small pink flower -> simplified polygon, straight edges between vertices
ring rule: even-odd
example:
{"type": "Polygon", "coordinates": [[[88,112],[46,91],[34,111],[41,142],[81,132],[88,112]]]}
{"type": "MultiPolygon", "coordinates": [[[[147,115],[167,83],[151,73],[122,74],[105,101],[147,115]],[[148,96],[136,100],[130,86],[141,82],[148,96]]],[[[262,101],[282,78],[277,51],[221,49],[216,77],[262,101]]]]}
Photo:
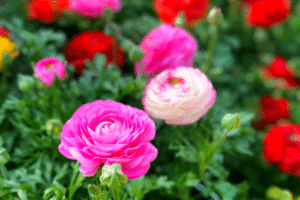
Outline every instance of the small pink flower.
{"type": "Polygon", "coordinates": [[[122,6],[122,2],[119,0],[70,0],[70,7],[80,14],[85,17],[100,17],[105,9],[109,9],[114,12],[117,12],[121,10],[122,6]]]}
{"type": "Polygon", "coordinates": [[[205,74],[198,69],[182,67],[164,71],[152,79],[145,89],[145,93],[142,102],[147,113],[152,117],[163,120],[168,124],[181,125],[194,123],[204,116],[213,105],[216,98],[216,92],[210,80],[206,76],[205,74]]]}
{"type": "Polygon", "coordinates": [[[46,58],[42,59],[35,64],[34,69],[35,74],[46,86],[50,86],[53,84],[55,77],[55,75],[61,80],[63,81],[65,79],[66,75],[66,70],[64,64],[58,59],[54,57],[50,57],[52,58],[46,58]]]}
{"type": "Polygon", "coordinates": [[[139,46],[144,50],[145,54],[141,62],[135,62],[135,73],[138,77],[142,72],[140,68],[142,68],[146,76],[154,75],[159,73],[166,69],[173,69],[179,66],[192,67],[193,65],[193,60],[198,48],[198,45],[196,39],[186,31],[179,27],[173,27],[169,25],[164,24],[159,27],[153,30],[144,38],[139,46]]]}
{"type": "Polygon", "coordinates": [[[61,143],[58,148],[61,154],[70,159],[74,159],[81,163],[80,171],[83,173],[83,176],[91,176],[95,175],[100,164],[110,165],[114,163],[118,163],[122,165],[122,172],[130,179],[136,179],[146,174],[150,167],[150,163],[157,157],[157,150],[150,142],[155,137],[155,124],[144,111],[116,102],[110,100],[106,101],[99,100],[94,102],[86,104],[80,107],[66,123],[63,128],[61,135],[61,143]]]}

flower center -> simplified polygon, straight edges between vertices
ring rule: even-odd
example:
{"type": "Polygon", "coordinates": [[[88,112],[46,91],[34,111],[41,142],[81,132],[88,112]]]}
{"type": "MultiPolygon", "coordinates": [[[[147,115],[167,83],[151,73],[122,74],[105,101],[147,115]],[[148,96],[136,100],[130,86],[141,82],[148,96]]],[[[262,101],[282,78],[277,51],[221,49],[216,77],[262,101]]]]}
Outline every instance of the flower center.
{"type": "Polygon", "coordinates": [[[295,142],[300,142],[300,138],[298,134],[292,133],[294,134],[291,134],[289,138],[291,142],[297,143],[295,142]]]}
{"type": "Polygon", "coordinates": [[[47,70],[51,69],[54,65],[55,64],[47,64],[46,67],[47,70]]]}
{"type": "Polygon", "coordinates": [[[179,83],[184,83],[184,79],[182,78],[172,77],[168,77],[167,82],[171,85],[175,85],[179,83]]]}

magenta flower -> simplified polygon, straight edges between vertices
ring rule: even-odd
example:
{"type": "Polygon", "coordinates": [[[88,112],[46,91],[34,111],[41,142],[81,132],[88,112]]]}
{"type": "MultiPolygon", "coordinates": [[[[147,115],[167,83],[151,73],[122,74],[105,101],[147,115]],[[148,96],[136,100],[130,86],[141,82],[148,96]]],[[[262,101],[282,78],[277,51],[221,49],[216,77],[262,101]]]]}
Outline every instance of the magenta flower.
{"type": "Polygon", "coordinates": [[[142,72],[140,68],[142,68],[146,76],[149,76],[157,74],[167,69],[173,69],[179,66],[192,67],[193,65],[193,60],[198,48],[198,45],[196,39],[186,31],[179,27],[173,27],[169,25],[164,24],[159,27],[153,30],[144,38],[139,46],[144,50],[145,54],[141,62],[135,62],[135,73],[138,77],[142,72]]]}
{"type": "Polygon", "coordinates": [[[55,79],[55,75],[61,80],[63,81],[65,79],[66,75],[66,69],[63,62],[62,62],[58,59],[54,57],[50,57],[52,58],[46,58],[42,59],[35,64],[34,69],[35,75],[47,86],[52,86],[53,83],[55,79]]]}
{"type": "Polygon", "coordinates": [[[94,102],[86,104],[80,107],[66,123],[63,128],[61,135],[61,143],[58,148],[61,154],[70,159],[74,159],[81,163],[80,171],[83,173],[83,176],[91,176],[95,175],[100,164],[110,165],[114,163],[118,163],[122,165],[122,172],[130,179],[135,179],[144,175],[150,169],[150,163],[156,158],[158,151],[150,142],[155,137],[155,124],[144,111],[116,102],[110,100],[106,101],[99,100],[94,102]]]}
{"type": "Polygon", "coordinates": [[[180,125],[193,123],[197,121],[205,115],[215,102],[216,96],[216,92],[210,80],[206,76],[205,74],[198,69],[182,67],[178,67],[180,68],[166,70],[161,73],[152,79],[145,89],[145,93],[142,102],[147,113],[152,117],[163,120],[168,124],[180,125]]]}
{"type": "Polygon", "coordinates": [[[85,17],[100,17],[106,9],[110,9],[111,11],[116,12],[120,11],[122,7],[122,2],[119,0],[70,0],[70,7],[80,14],[85,17]]]}

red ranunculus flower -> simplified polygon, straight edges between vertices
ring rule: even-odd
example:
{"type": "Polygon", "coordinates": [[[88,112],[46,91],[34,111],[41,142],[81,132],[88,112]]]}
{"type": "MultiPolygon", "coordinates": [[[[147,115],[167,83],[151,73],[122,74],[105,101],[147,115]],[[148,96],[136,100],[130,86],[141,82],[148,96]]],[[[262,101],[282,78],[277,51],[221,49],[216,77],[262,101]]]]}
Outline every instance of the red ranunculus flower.
{"type": "Polygon", "coordinates": [[[179,15],[181,11],[185,14],[186,21],[189,26],[194,26],[198,21],[199,20],[205,17],[206,15],[207,10],[210,4],[208,0],[155,0],[154,5],[155,8],[158,14],[159,19],[163,22],[173,24],[174,26],[175,20],[179,15]]]}
{"type": "Polygon", "coordinates": [[[247,14],[246,20],[249,25],[252,26],[260,27],[269,28],[276,24],[283,22],[290,14],[290,11],[291,5],[289,0],[245,0],[245,3],[248,3],[249,7],[247,14]]]}
{"type": "Polygon", "coordinates": [[[294,71],[287,65],[287,61],[284,58],[280,57],[275,57],[268,67],[263,68],[261,71],[261,75],[263,79],[273,79],[275,82],[277,87],[280,88],[294,89],[295,87],[299,86],[300,82],[298,77],[296,77],[294,71]]]}
{"type": "Polygon", "coordinates": [[[269,162],[277,165],[282,172],[287,173],[291,173],[295,176],[300,177],[300,126],[292,124],[286,124],[280,125],[275,126],[270,130],[268,132],[265,136],[263,140],[264,145],[263,148],[263,154],[265,159],[269,162]]]}
{"type": "Polygon", "coordinates": [[[260,108],[259,113],[259,118],[253,125],[256,129],[260,130],[264,129],[267,125],[271,124],[275,124],[278,120],[282,119],[283,120],[287,120],[289,119],[290,111],[290,106],[288,101],[284,98],[278,98],[268,95],[262,97],[259,101],[260,108]]]}
{"type": "MultiPolygon", "coordinates": [[[[78,34],[73,37],[70,41],[66,48],[65,52],[66,58],[68,62],[76,67],[76,73],[80,75],[85,67],[85,61],[88,59],[93,59],[94,55],[98,53],[103,53],[106,55],[108,63],[112,63],[114,58],[113,51],[113,45],[114,41],[112,37],[108,36],[101,31],[86,31],[78,34]]],[[[120,47],[117,45],[117,64],[121,67],[125,61],[123,53],[120,47]]]]}
{"type": "Polygon", "coordinates": [[[43,23],[48,23],[50,24],[55,22],[55,20],[61,16],[63,10],[67,10],[69,7],[69,0],[32,0],[27,4],[28,16],[31,20],[35,20],[39,21],[43,23]]]}
{"type": "Polygon", "coordinates": [[[0,37],[9,38],[10,38],[10,32],[4,28],[5,27],[0,26],[0,37]]]}

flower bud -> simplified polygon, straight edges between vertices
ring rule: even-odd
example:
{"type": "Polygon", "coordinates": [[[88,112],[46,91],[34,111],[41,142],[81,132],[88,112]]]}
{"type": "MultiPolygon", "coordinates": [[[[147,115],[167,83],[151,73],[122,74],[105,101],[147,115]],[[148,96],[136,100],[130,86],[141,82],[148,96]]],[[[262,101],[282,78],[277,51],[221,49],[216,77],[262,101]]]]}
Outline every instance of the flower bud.
{"type": "Polygon", "coordinates": [[[91,184],[89,184],[88,187],[88,191],[90,195],[92,198],[95,197],[99,196],[101,193],[101,192],[100,188],[91,184]]]}
{"type": "Polygon", "coordinates": [[[223,22],[223,16],[222,12],[220,8],[214,7],[209,13],[207,17],[207,20],[211,25],[218,26],[223,22]]]}
{"type": "Polygon", "coordinates": [[[179,13],[176,18],[174,22],[175,22],[175,25],[180,27],[184,27],[186,23],[186,18],[184,12],[179,12],[179,13]]]}
{"type": "Polygon", "coordinates": [[[51,119],[46,122],[46,131],[49,136],[54,136],[59,137],[62,129],[63,124],[62,123],[59,119],[51,119]]]}
{"type": "Polygon", "coordinates": [[[139,47],[138,46],[134,46],[134,47],[130,49],[129,54],[129,56],[130,60],[135,61],[139,61],[143,58],[145,54],[143,50],[139,47]]]}
{"type": "Polygon", "coordinates": [[[260,42],[264,42],[268,40],[269,39],[268,32],[266,30],[262,29],[255,29],[254,34],[253,36],[255,41],[260,42]]]}
{"type": "Polygon", "coordinates": [[[222,122],[222,124],[226,129],[231,130],[237,128],[241,125],[241,116],[237,113],[233,114],[227,114],[223,117],[222,122]]]}
{"type": "Polygon", "coordinates": [[[266,191],[266,195],[268,199],[277,199],[277,198],[281,192],[281,189],[279,187],[273,186],[271,187],[266,191]]]}
{"type": "Polygon", "coordinates": [[[18,77],[18,86],[21,91],[25,92],[32,89],[34,86],[34,78],[30,76],[19,74],[18,77]]]}
{"type": "Polygon", "coordinates": [[[116,189],[121,187],[127,183],[128,179],[126,175],[121,172],[121,166],[119,163],[115,163],[111,165],[104,165],[102,169],[102,175],[100,176],[100,180],[101,184],[106,185],[111,189],[116,189]]]}
{"type": "Polygon", "coordinates": [[[287,190],[282,190],[277,199],[280,200],[293,200],[293,196],[291,192],[287,190]]]}
{"type": "Polygon", "coordinates": [[[5,148],[1,147],[0,148],[0,165],[3,165],[9,162],[10,158],[10,156],[5,148]]]}

